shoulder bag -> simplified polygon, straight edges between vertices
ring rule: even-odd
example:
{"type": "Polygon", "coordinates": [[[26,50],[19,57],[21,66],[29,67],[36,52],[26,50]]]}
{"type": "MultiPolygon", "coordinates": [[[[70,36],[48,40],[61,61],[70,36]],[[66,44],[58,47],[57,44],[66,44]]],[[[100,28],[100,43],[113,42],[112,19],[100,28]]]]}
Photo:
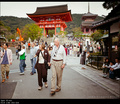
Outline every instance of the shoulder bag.
{"type": "Polygon", "coordinates": [[[45,59],[41,51],[40,51],[44,60],[45,67],[46,69],[50,69],[50,65],[49,67],[47,60],[45,60],[45,59]]]}

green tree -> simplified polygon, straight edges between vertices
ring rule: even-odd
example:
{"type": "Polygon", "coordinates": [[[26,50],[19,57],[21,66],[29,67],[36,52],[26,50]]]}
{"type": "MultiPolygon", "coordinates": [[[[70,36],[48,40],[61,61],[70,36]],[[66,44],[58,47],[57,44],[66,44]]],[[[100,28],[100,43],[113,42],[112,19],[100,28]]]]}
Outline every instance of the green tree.
{"type": "Polygon", "coordinates": [[[103,6],[106,10],[107,8],[107,10],[112,8],[113,10],[119,3],[120,5],[120,1],[112,0],[114,1],[107,0],[103,3],[103,6]]]}
{"type": "Polygon", "coordinates": [[[57,34],[60,35],[63,37],[65,37],[67,33],[66,31],[61,31],[57,34]]]}
{"type": "Polygon", "coordinates": [[[48,30],[48,35],[49,33],[50,37],[53,37],[53,34],[55,34],[55,30],[48,30]]]}
{"type": "Polygon", "coordinates": [[[96,43],[99,42],[101,49],[101,50],[103,54],[103,50],[102,39],[101,38],[104,34],[104,30],[96,30],[95,32],[91,34],[91,39],[94,41],[96,41],[96,43]]]}
{"type": "Polygon", "coordinates": [[[86,36],[81,34],[83,34],[83,32],[82,32],[80,27],[76,27],[72,29],[74,37],[76,37],[80,39],[81,38],[86,36]]]}
{"type": "Polygon", "coordinates": [[[23,36],[24,40],[28,40],[29,36],[33,42],[35,39],[39,40],[43,34],[42,35],[42,30],[43,29],[39,28],[39,26],[34,23],[30,24],[25,25],[25,26],[22,31],[22,38],[23,36]]]}
{"type": "Polygon", "coordinates": [[[93,41],[99,42],[100,38],[104,35],[104,31],[102,30],[96,30],[95,32],[91,34],[91,38],[92,36],[93,41]]]}
{"type": "Polygon", "coordinates": [[[13,38],[10,37],[14,36],[13,37],[15,36],[10,32],[10,27],[6,26],[3,22],[4,21],[0,21],[0,36],[4,37],[9,40],[13,38]]]}

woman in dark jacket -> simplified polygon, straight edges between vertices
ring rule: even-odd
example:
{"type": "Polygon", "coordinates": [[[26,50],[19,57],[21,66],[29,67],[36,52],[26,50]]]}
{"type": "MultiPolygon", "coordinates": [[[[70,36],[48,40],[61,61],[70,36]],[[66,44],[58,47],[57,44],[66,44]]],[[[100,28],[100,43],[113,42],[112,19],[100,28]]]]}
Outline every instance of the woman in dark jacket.
{"type": "Polygon", "coordinates": [[[48,87],[47,82],[47,70],[45,66],[44,60],[46,60],[48,63],[49,65],[50,60],[50,56],[48,52],[45,48],[45,44],[43,42],[40,46],[39,44],[39,48],[35,56],[34,57],[38,56],[37,59],[37,61],[35,67],[37,69],[38,77],[38,83],[39,87],[38,90],[41,90],[43,85],[42,80],[43,78],[43,81],[45,84],[46,89],[48,87]]]}

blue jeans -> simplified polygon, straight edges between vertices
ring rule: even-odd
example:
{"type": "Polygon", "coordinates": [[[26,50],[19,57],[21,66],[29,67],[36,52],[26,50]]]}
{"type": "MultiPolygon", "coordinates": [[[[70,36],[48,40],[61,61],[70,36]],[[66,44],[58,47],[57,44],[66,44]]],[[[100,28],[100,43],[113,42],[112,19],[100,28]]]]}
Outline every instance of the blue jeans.
{"type": "Polygon", "coordinates": [[[110,70],[109,71],[109,78],[114,79],[115,77],[114,72],[110,70]]]}
{"type": "Polygon", "coordinates": [[[31,63],[32,71],[33,74],[37,72],[36,71],[34,67],[35,67],[36,62],[36,58],[32,58],[34,59],[31,59],[31,63]]]}
{"type": "Polygon", "coordinates": [[[20,67],[20,72],[23,73],[24,71],[24,66],[25,60],[20,60],[19,69],[20,67]]]}

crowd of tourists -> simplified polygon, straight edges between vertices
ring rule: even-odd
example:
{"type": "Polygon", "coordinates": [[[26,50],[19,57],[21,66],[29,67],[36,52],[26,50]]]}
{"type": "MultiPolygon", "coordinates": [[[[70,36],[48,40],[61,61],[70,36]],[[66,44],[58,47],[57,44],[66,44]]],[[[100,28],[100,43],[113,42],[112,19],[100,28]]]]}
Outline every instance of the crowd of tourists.
{"type": "MultiPolygon", "coordinates": [[[[51,90],[50,94],[51,96],[55,95],[55,93],[60,91],[61,90],[61,86],[62,76],[63,70],[66,64],[66,54],[65,49],[62,44],[61,46],[59,40],[57,37],[54,41],[54,46],[51,46],[46,43],[48,42],[41,42],[39,45],[35,43],[34,42],[30,43],[30,47],[28,45],[28,48],[30,48],[30,57],[31,64],[32,70],[30,74],[33,75],[37,72],[36,71],[37,69],[38,79],[38,86],[39,84],[38,90],[42,90],[43,86],[43,81],[46,88],[48,87],[47,80],[47,73],[48,69],[51,69],[52,73],[51,84],[51,90]],[[57,89],[56,86],[56,82],[57,84],[57,89]],[[57,79],[57,83],[56,81],[57,79]]],[[[9,79],[9,73],[10,69],[9,65],[12,65],[12,52],[9,48],[8,50],[8,44],[6,43],[1,47],[4,49],[0,49],[1,66],[2,78],[2,83],[4,83],[6,79],[9,79]],[[6,74],[5,76],[5,72],[6,70],[6,74]]],[[[26,46],[25,42],[19,42],[17,48],[16,46],[17,52],[16,50],[17,59],[21,60],[20,61],[19,66],[20,71],[20,75],[24,75],[26,73],[24,73],[26,65],[25,61],[27,56],[26,49],[27,46],[26,46]]]]}
{"type": "MultiPolygon", "coordinates": [[[[30,75],[34,75],[36,72],[37,70],[38,78],[38,90],[42,90],[43,86],[43,81],[46,88],[48,87],[47,81],[48,69],[51,69],[52,73],[51,84],[51,89],[50,96],[55,95],[55,93],[61,91],[61,86],[62,76],[63,70],[66,64],[66,56],[80,57],[80,63],[83,67],[81,68],[84,69],[84,65],[86,65],[90,54],[94,52],[92,45],[89,46],[89,48],[84,45],[82,47],[82,44],[69,44],[60,45],[60,42],[58,38],[55,38],[54,43],[54,45],[48,45],[48,43],[43,41],[39,44],[35,42],[30,42],[27,44],[24,42],[23,41],[18,43],[18,44],[16,47],[16,51],[17,59],[21,60],[20,61],[19,66],[20,71],[20,75],[24,75],[25,74],[24,72],[26,67],[26,63],[25,63],[27,55],[26,51],[27,47],[30,51],[30,60],[32,69],[30,73],[30,75]],[[56,86],[56,82],[57,84],[57,89],[56,86]],[[57,79],[57,83],[56,81],[57,79]]],[[[9,48],[8,50],[8,45],[6,42],[0,49],[0,57],[1,67],[2,79],[2,83],[4,83],[6,79],[10,79],[9,78],[9,75],[10,65],[12,65],[12,52],[9,48]],[[5,77],[6,75],[6,78],[5,77]]],[[[120,78],[120,59],[116,57],[115,61],[116,63],[114,64],[111,60],[110,63],[108,59],[105,59],[105,61],[102,67],[103,69],[103,77],[106,77],[109,73],[109,78],[115,79],[115,77],[118,81],[120,78]]]]}

